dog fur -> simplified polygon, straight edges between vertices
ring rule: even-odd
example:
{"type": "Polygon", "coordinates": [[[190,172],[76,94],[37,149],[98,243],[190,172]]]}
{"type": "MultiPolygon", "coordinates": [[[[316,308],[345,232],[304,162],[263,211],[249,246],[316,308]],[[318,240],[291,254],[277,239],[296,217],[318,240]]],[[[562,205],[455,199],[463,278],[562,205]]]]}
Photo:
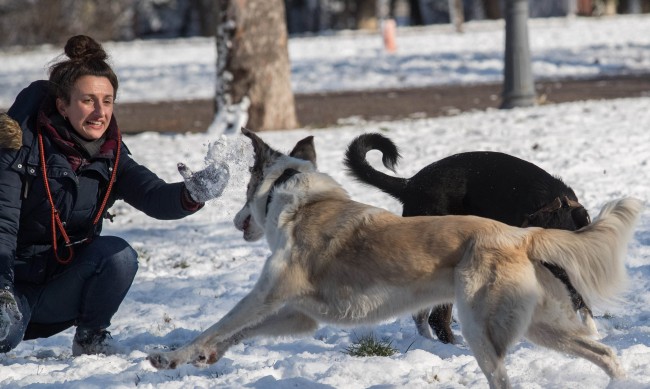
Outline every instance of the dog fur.
{"type": "Polygon", "coordinates": [[[504,361],[507,350],[522,336],[549,348],[585,358],[599,366],[612,378],[622,377],[624,373],[612,349],[590,338],[575,314],[566,288],[542,263],[549,262],[565,268],[575,286],[590,303],[606,302],[615,299],[626,278],[624,262],[625,251],[642,207],[639,200],[625,199],[607,204],[596,221],[577,232],[536,228],[517,228],[489,219],[473,216],[401,217],[382,209],[353,201],[342,187],[328,175],[317,171],[313,161],[299,158],[315,156],[311,137],[301,141],[288,156],[275,151],[252,132],[241,129],[254,145],[255,161],[247,191],[247,200],[236,220],[246,239],[262,237],[258,233],[246,235],[247,228],[263,231],[271,252],[253,289],[225,316],[186,345],[172,351],[150,353],[147,359],[158,369],[175,368],[184,362],[199,365],[215,363],[230,346],[250,337],[304,334],[315,331],[319,322],[347,325],[373,323],[436,304],[456,302],[463,334],[492,388],[509,388],[504,361]]]}
{"type": "MultiPolygon", "coordinates": [[[[348,146],[344,162],[350,174],[362,183],[376,187],[401,202],[403,206],[403,216],[415,216],[472,215],[490,218],[514,226],[532,226],[561,229],[576,230],[590,223],[590,218],[584,207],[579,203],[574,191],[558,178],[529,162],[503,153],[483,151],[461,153],[444,158],[425,167],[410,178],[393,177],[375,169],[366,161],[366,154],[373,149],[381,152],[383,165],[393,171],[400,156],[397,146],[388,138],[378,133],[366,133],[355,138],[348,146]]],[[[432,326],[440,342],[453,344],[454,338],[451,328],[451,304],[444,305],[421,311],[413,316],[419,333],[423,336],[433,339],[432,326]]],[[[575,310],[579,311],[584,323],[593,334],[597,334],[592,312],[571,284],[564,270],[550,264],[546,264],[554,275],[564,282],[571,294],[575,310]]]]}

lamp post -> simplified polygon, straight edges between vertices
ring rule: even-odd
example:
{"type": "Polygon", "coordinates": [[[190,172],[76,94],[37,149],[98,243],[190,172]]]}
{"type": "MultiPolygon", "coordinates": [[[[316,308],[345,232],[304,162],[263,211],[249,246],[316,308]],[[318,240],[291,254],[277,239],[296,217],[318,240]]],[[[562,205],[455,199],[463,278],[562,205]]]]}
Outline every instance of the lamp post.
{"type": "Polygon", "coordinates": [[[506,109],[517,107],[534,106],[536,98],[535,94],[529,45],[527,24],[528,16],[528,0],[506,0],[505,19],[505,50],[504,83],[501,108],[506,109]]]}

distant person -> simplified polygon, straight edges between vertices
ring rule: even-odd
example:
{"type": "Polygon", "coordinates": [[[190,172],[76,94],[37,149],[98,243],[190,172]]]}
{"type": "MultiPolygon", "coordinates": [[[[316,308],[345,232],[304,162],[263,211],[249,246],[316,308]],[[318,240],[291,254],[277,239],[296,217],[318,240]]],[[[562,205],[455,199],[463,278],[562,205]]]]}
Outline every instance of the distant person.
{"type": "Polygon", "coordinates": [[[118,87],[117,77],[106,61],[107,55],[102,46],[88,36],[79,35],[69,39],[65,46],[66,57],[50,66],[48,81],[36,81],[20,92],[7,114],[0,114],[0,352],[8,352],[24,340],[51,336],[76,325],[72,349],[73,355],[90,354],[110,354],[120,351],[107,330],[134,279],[138,267],[137,252],[123,238],[100,235],[103,219],[110,216],[107,211],[118,198],[152,217],[167,220],[183,218],[199,210],[205,202],[220,195],[229,179],[228,167],[212,165],[194,175],[185,165],[178,165],[185,182],[166,183],[147,168],[134,161],[123,143],[113,110],[118,87]]]}

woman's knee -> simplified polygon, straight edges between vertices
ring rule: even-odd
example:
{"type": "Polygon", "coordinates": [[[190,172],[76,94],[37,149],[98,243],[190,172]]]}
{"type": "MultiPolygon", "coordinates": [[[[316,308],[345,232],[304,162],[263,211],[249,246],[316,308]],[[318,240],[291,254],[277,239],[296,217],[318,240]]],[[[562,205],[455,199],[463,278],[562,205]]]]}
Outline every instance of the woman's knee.
{"type": "Polygon", "coordinates": [[[138,268],[138,257],[137,253],[124,239],[113,236],[101,236],[95,238],[83,251],[79,253],[80,269],[86,268],[92,272],[87,276],[98,276],[101,278],[105,275],[110,277],[116,282],[126,282],[130,283],[134,278],[138,268]]]}
{"type": "Polygon", "coordinates": [[[127,278],[133,279],[138,269],[138,253],[123,239],[118,237],[109,236],[105,237],[102,237],[104,241],[103,244],[110,249],[104,250],[103,260],[97,271],[98,273],[107,271],[107,272],[119,274],[127,278]]]}

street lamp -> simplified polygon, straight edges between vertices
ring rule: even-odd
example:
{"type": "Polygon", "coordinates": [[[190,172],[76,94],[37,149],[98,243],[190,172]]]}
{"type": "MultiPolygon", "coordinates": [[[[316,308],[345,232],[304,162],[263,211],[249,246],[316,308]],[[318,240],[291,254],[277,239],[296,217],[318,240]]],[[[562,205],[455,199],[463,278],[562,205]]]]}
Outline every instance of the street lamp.
{"type": "Polygon", "coordinates": [[[506,0],[505,19],[505,50],[504,83],[501,108],[506,109],[517,107],[526,107],[535,105],[536,98],[535,94],[529,45],[527,24],[528,16],[528,0],[506,0]]]}

